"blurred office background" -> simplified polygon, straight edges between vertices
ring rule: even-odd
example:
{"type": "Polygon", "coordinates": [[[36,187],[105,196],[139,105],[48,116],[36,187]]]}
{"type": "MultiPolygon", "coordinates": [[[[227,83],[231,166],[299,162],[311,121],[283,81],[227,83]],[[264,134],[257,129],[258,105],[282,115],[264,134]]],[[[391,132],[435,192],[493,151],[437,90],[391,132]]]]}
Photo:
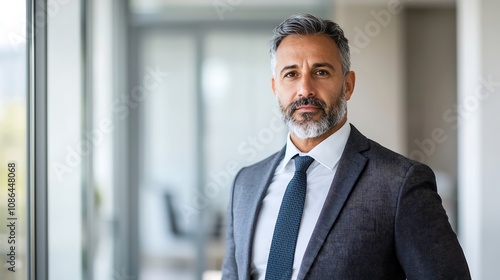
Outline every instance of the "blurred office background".
{"type": "MultiPolygon", "coordinates": [[[[268,43],[274,27],[291,14],[308,12],[336,21],[342,26],[351,44],[352,68],[358,74],[355,92],[349,104],[349,121],[370,138],[398,152],[430,165],[436,173],[439,191],[453,227],[458,234],[468,260],[474,279],[495,279],[500,271],[497,263],[500,253],[499,165],[500,117],[497,109],[500,105],[500,38],[498,34],[500,2],[487,0],[406,1],[402,0],[315,0],[298,2],[253,0],[95,0],[5,1],[0,3],[0,182],[6,182],[6,162],[16,161],[19,167],[17,188],[19,225],[16,275],[0,268],[0,279],[27,279],[28,269],[43,279],[147,280],[166,279],[220,279],[219,271],[224,253],[225,212],[231,181],[239,168],[254,163],[281,148],[285,141],[286,131],[279,118],[270,86],[268,43]],[[42,122],[47,144],[37,146],[33,141],[38,135],[32,125],[42,122]],[[32,155],[42,155],[46,178],[32,175],[39,166],[32,155]],[[33,219],[45,216],[44,232],[35,234],[33,219]],[[47,36],[42,51],[29,34],[47,36]],[[43,255],[46,260],[36,268],[32,261],[43,255]],[[46,208],[34,203],[34,196],[47,202],[46,208]],[[42,77],[47,87],[42,88],[33,80],[42,77]],[[35,251],[29,250],[36,242],[46,244],[35,251]],[[47,114],[34,109],[37,105],[47,108],[47,114]],[[25,32],[32,22],[34,33],[25,32]]],[[[7,228],[0,226],[0,250],[2,263],[8,260],[7,228]]],[[[0,185],[0,219],[5,220],[7,213],[7,188],[0,185]]]]}

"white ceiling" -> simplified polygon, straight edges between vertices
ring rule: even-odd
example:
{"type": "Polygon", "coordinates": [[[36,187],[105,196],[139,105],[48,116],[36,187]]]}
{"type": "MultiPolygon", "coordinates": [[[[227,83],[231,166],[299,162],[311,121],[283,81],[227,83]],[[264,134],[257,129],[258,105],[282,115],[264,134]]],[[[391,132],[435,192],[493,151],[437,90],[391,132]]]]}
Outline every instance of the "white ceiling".
{"type": "Polygon", "coordinates": [[[324,0],[307,0],[301,1],[279,0],[275,0],[271,1],[267,0],[131,0],[132,4],[135,6],[179,6],[213,6],[218,4],[221,5],[227,5],[235,7],[240,6],[277,6],[281,5],[292,6],[298,6],[321,5],[332,1],[324,0]]]}
{"type": "Polygon", "coordinates": [[[305,0],[301,1],[279,0],[198,0],[132,0],[132,5],[136,8],[145,8],[149,9],[154,8],[160,8],[169,6],[184,7],[205,7],[218,5],[227,5],[234,8],[239,7],[250,7],[285,6],[289,7],[316,6],[330,5],[334,3],[353,4],[376,5],[386,5],[392,1],[399,1],[406,5],[423,5],[427,6],[432,5],[454,5],[457,0],[305,0]]]}
{"type": "Polygon", "coordinates": [[[390,2],[393,2],[398,1],[405,5],[409,4],[410,5],[422,5],[426,6],[433,5],[454,5],[456,4],[456,0],[335,0],[336,3],[355,4],[359,4],[382,5],[386,5],[390,2]]]}
{"type": "Polygon", "coordinates": [[[317,9],[322,10],[326,7],[333,7],[337,4],[348,5],[386,5],[398,1],[406,6],[419,7],[454,6],[457,0],[304,0],[300,1],[282,0],[190,0],[131,0],[131,6],[133,13],[161,14],[167,11],[174,11],[179,9],[187,11],[191,9],[196,10],[205,9],[219,9],[237,12],[242,12],[246,9],[260,10],[264,11],[268,9],[281,10],[298,10],[303,9],[306,11],[309,9],[317,9]]]}

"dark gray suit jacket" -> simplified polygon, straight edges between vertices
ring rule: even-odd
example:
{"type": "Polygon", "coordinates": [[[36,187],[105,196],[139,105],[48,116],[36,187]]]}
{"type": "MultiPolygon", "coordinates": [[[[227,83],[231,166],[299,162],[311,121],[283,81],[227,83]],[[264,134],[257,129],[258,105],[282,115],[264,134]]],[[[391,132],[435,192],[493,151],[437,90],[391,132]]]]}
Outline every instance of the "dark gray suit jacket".
{"type": "MultiPolygon", "coordinates": [[[[298,279],[423,279],[427,280],[444,279],[471,279],[466,261],[455,234],[451,227],[436,188],[435,178],[431,169],[425,165],[399,155],[366,138],[351,124],[351,132],[323,208],[308,245],[298,275],[298,279]]],[[[250,279],[251,251],[255,227],[262,201],[273,176],[276,167],[284,156],[285,148],[279,152],[256,164],[242,169],[235,178],[228,210],[226,253],[222,267],[224,279],[250,279]]]]}

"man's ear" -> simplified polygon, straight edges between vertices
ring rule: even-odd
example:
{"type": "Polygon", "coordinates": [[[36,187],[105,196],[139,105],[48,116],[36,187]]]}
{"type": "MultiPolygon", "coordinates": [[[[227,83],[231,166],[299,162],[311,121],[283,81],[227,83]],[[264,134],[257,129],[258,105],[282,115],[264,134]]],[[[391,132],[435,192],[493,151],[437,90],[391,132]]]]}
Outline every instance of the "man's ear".
{"type": "Polygon", "coordinates": [[[356,81],[355,72],[353,71],[349,71],[346,75],[344,80],[345,86],[345,94],[346,100],[350,100],[351,97],[355,87],[355,79],[356,81]]]}
{"type": "Polygon", "coordinates": [[[276,90],[275,79],[273,76],[271,79],[271,85],[274,96],[276,96],[276,90]]]}

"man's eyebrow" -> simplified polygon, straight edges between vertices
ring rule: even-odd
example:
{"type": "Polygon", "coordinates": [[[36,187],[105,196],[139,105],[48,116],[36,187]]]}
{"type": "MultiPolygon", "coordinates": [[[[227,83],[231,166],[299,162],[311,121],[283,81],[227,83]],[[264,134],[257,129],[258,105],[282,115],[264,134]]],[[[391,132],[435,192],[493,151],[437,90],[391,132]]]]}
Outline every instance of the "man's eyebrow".
{"type": "Polygon", "coordinates": [[[294,65],[290,65],[283,67],[284,68],[280,71],[280,75],[285,71],[291,69],[295,69],[299,67],[295,64],[294,65]]]}
{"type": "Polygon", "coordinates": [[[331,70],[336,70],[334,66],[329,63],[325,62],[321,63],[315,63],[313,64],[313,68],[326,67],[333,69],[331,70]]]}

